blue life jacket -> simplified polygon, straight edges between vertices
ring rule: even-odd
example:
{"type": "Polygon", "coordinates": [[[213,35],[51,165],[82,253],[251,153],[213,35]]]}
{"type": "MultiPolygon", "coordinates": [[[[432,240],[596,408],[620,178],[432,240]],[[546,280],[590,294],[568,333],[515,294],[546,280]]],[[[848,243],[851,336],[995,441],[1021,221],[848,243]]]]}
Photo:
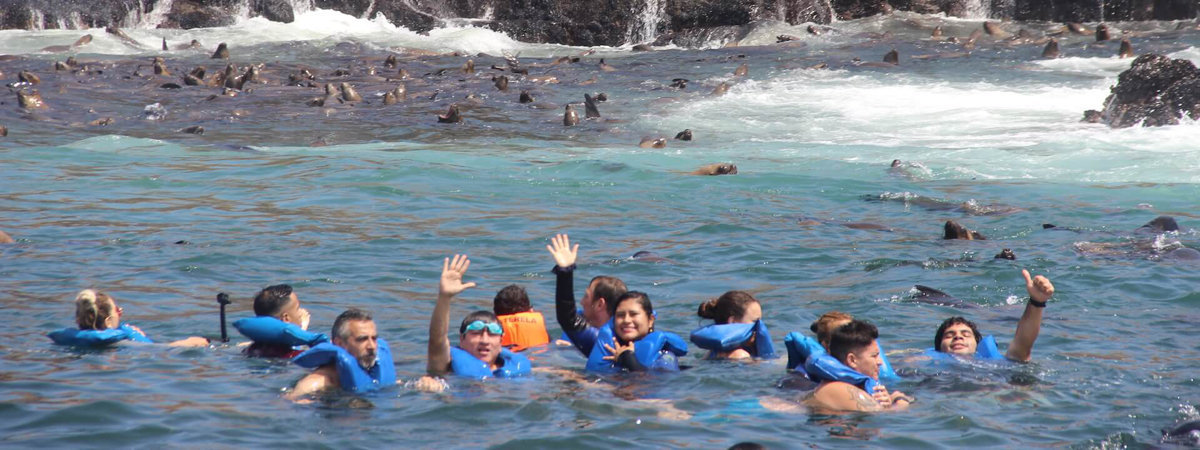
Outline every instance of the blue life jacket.
{"type": "MultiPolygon", "coordinates": [[[[816,382],[833,381],[840,381],[857,386],[869,393],[874,392],[874,387],[880,383],[872,378],[850,368],[830,355],[816,340],[797,332],[793,332],[785,336],[785,345],[788,351],[788,369],[804,373],[810,379],[816,382]]],[[[880,344],[880,356],[883,363],[880,368],[879,375],[880,380],[895,381],[900,379],[888,361],[880,344]]]]}
{"type": "Polygon", "coordinates": [[[451,348],[451,369],[454,374],[479,379],[491,377],[504,378],[514,378],[531,373],[531,363],[525,355],[512,352],[508,349],[502,349],[498,357],[499,367],[494,371],[490,370],[489,365],[465,350],[456,346],[451,348]]]}
{"type": "Polygon", "coordinates": [[[244,318],[236,321],[232,324],[241,334],[257,343],[289,347],[304,346],[314,346],[322,342],[328,342],[329,338],[324,333],[314,333],[307,331],[296,325],[268,316],[258,316],[251,318],[244,318]]]}
{"type": "Polygon", "coordinates": [[[742,347],[752,337],[756,336],[752,357],[769,359],[777,357],[774,346],[769,333],[761,319],[749,324],[743,323],[719,324],[708,325],[691,332],[691,341],[701,348],[715,352],[729,352],[742,347]]]}
{"type": "MultiPolygon", "coordinates": [[[[687,343],[679,336],[668,332],[654,331],[634,343],[634,357],[649,370],[662,370],[679,371],[677,357],[687,354],[687,343]]],[[[611,345],[613,341],[612,320],[601,329],[586,365],[588,371],[607,373],[614,373],[620,370],[615,361],[602,359],[612,353],[602,344],[607,343],[611,345]]]]}
{"type": "Polygon", "coordinates": [[[62,345],[96,347],[110,345],[125,340],[148,343],[153,343],[146,335],[129,325],[123,323],[117,328],[102,330],[80,330],[76,328],[67,328],[49,333],[48,336],[57,344],[62,345]]]}
{"type": "MultiPolygon", "coordinates": [[[[977,345],[977,349],[973,358],[987,360],[1006,360],[1006,355],[1000,352],[996,343],[993,335],[986,335],[977,345]]],[[[938,351],[934,348],[927,348],[925,354],[937,360],[945,360],[948,358],[954,358],[956,355],[950,353],[938,351]]]]}
{"type": "Polygon", "coordinates": [[[332,363],[336,365],[340,385],[344,390],[359,394],[386,387],[396,384],[396,378],[395,369],[390,349],[384,339],[378,339],[378,347],[376,353],[376,364],[369,370],[364,369],[358,362],[356,358],[343,348],[330,342],[323,342],[314,346],[308,350],[292,359],[293,363],[306,368],[316,368],[332,363]]]}

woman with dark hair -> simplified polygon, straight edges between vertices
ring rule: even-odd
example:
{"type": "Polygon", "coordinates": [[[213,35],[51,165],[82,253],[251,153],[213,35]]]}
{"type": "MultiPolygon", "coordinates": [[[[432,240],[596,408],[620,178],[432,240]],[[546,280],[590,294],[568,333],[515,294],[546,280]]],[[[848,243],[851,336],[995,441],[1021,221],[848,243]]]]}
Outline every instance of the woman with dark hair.
{"type": "Polygon", "coordinates": [[[710,350],[709,359],[727,358],[731,359],[762,358],[771,358],[775,356],[774,347],[766,327],[762,320],[762,309],[759,301],[750,294],[743,291],[730,291],[717,298],[701,303],[696,314],[702,318],[714,320],[714,324],[695,330],[691,335],[692,342],[702,348],[710,350]]]}
{"type": "Polygon", "coordinates": [[[609,305],[611,318],[610,327],[602,328],[590,355],[586,366],[589,371],[602,372],[661,370],[678,370],[677,357],[687,354],[687,344],[682,338],[672,333],[654,330],[655,317],[652,304],[646,292],[629,291],[609,305]]]}

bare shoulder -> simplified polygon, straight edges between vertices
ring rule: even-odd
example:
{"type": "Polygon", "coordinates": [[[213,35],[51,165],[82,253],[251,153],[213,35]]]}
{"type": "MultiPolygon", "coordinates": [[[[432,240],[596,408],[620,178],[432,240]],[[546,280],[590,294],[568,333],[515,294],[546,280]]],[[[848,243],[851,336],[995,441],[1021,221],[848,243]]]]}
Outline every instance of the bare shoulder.
{"type": "Polygon", "coordinates": [[[813,393],[809,401],[811,406],[836,411],[876,411],[881,409],[878,403],[863,390],[851,384],[838,381],[822,383],[813,393]]]}

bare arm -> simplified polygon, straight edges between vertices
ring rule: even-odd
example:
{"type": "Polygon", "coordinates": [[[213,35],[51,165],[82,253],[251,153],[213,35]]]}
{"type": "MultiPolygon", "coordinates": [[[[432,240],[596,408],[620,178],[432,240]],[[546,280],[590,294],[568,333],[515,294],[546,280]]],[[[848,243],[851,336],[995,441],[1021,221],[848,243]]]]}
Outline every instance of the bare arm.
{"type": "Polygon", "coordinates": [[[466,255],[455,255],[452,262],[450,258],[444,259],[443,269],[440,281],[437,301],[431,317],[429,332],[427,367],[427,372],[433,376],[441,376],[448,372],[451,360],[450,347],[448,336],[450,301],[458,294],[467,289],[475,286],[475,282],[467,283],[462,283],[462,277],[471,263],[466,255]]]}
{"type": "Polygon", "coordinates": [[[820,407],[836,411],[880,411],[881,407],[873,398],[864,391],[853,385],[842,382],[830,382],[817,389],[813,396],[813,401],[820,407]]]}
{"type": "Polygon", "coordinates": [[[291,401],[298,401],[309,395],[329,388],[337,385],[338,383],[336,371],[331,364],[319,368],[298,381],[291,391],[284,397],[291,401]]]}
{"type": "Polygon", "coordinates": [[[188,338],[168,343],[167,345],[173,347],[204,347],[209,345],[210,343],[209,339],[197,336],[193,336],[188,338]]]}
{"type": "Polygon", "coordinates": [[[1022,273],[1026,281],[1027,290],[1030,296],[1030,300],[1026,306],[1017,327],[1013,340],[1009,346],[1006,356],[1009,359],[1022,362],[1028,362],[1031,358],[1032,348],[1039,334],[1043,316],[1044,304],[1054,293],[1054,288],[1049,279],[1040,275],[1033,278],[1027,270],[1023,270],[1022,273]],[[1041,306],[1037,306],[1040,302],[1041,306]]]}

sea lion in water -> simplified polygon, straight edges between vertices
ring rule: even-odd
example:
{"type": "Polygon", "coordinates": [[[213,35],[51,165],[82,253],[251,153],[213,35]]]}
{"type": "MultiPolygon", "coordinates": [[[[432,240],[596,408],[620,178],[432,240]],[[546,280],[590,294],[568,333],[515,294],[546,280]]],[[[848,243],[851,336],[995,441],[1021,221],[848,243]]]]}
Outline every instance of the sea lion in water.
{"type": "Polygon", "coordinates": [[[1015,253],[1010,250],[1012,249],[1005,248],[1001,252],[994,256],[994,259],[999,259],[1016,260],[1015,253]]]}
{"type": "Polygon", "coordinates": [[[230,53],[226,44],[227,43],[221,42],[218,46],[216,50],[212,55],[210,59],[229,59],[230,53]]]}
{"type": "MultiPolygon", "coordinates": [[[[0,244],[10,244],[15,242],[15,240],[9,235],[3,231],[0,231],[0,244]]],[[[636,259],[636,254],[635,257],[636,259]]]]}
{"type": "Polygon", "coordinates": [[[618,70],[613,66],[612,66],[607,63],[606,63],[604,59],[601,59],[598,65],[598,67],[601,71],[608,72],[612,72],[618,70]]]}
{"type": "Polygon", "coordinates": [[[128,46],[137,49],[141,49],[146,48],[141,43],[133,39],[117,27],[110,26],[105,28],[105,32],[116,37],[128,46]]]}
{"type": "Polygon", "coordinates": [[[475,65],[473,59],[468,59],[461,67],[462,72],[465,74],[473,74],[475,71],[475,65]]]}
{"type": "Polygon", "coordinates": [[[398,63],[396,55],[390,53],[384,61],[384,68],[394,69],[397,67],[398,63]]]}
{"type": "Polygon", "coordinates": [[[666,148],[666,140],[663,138],[656,138],[648,137],[642,139],[639,143],[639,148],[666,148]]]}
{"type": "Polygon", "coordinates": [[[1136,231],[1143,232],[1151,232],[1155,234],[1158,234],[1175,231],[1176,232],[1181,231],[1181,228],[1173,217],[1163,215],[1165,216],[1159,216],[1138,228],[1136,231]]]}
{"type": "Polygon", "coordinates": [[[1200,445],[1200,420],[1190,420],[1174,427],[1169,430],[1165,429],[1162,430],[1163,435],[1162,439],[1163,443],[1169,443],[1187,445],[1200,445]]]}
{"type": "Polygon", "coordinates": [[[661,257],[654,253],[649,251],[638,251],[632,255],[632,259],[645,262],[658,263],[672,263],[675,261],[665,258],[661,257]]]}
{"type": "Polygon", "coordinates": [[[48,46],[41,49],[42,52],[55,53],[65,52],[87,44],[92,41],[92,36],[89,34],[78,39],[73,43],[69,45],[62,45],[48,46]]]}
{"type": "Polygon", "coordinates": [[[529,91],[522,91],[519,96],[519,103],[530,103],[534,102],[534,98],[529,91]]]}
{"type": "Polygon", "coordinates": [[[715,88],[710,94],[712,96],[722,96],[726,94],[729,88],[729,84],[724,82],[723,82],[715,88]]]}
{"type": "Polygon", "coordinates": [[[977,305],[965,302],[964,301],[944,292],[934,288],[922,285],[914,285],[914,288],[917,292],[913,294],[910,298],[916,302],[941,306],[946,306],[958,308],[977,308],[977,305]]]}
{"type": "Polygon", "coordinates": [[[595,99],[589,94],[585,93],[584,95],[585,103],[585,118],[600,118],[601,116],[598,110],[597,103],[595,99]]]}
{"type": "Polygon", "coordinates": [[[564,109],[563,122],[563,126],[573,126],[578,124],[580,120],[577,113],[571,104],[567,104],[564,109]]]}
{"type": "Polygon", "coordinates": [[[800,39],[798,36],[788,35],[779,35],[776,37],[777,41],[776,43],[781,43],[793,41],[799,41],[800,39]]]}
{"type": "Polygon", "coordinates": [[[975,29],[969,36],[963,44],[963,47],[969,50],[974,48],[979,38],[983,36],[983,31],[980,29],[975,29]]]}
{"type": "Polygon", "coordinates": [[[689,129],[685,129],[677,134],[675,137],[676,140],[691,141],[693,138],[693,132],[689,129]]]}
{"type": "Polygon", "coordinates": [[[160,57],[155,57],[152,64],[154,73],[157,75],[169,76],[171,75],[169,71],[165,65],[165,61],[160,57]]]}
{"type": "Polygon", "coordinates": [[[1003,39],[1009,37],[1011,34],[1005,31],[996,23],[988,21],[983,22],[983,29],[988,35],[992,36],[997,39],[1003,39]]]}
{"type": "Polygon", "coordinates": [[[497,77],[493,77],[493,81],[495,86],[499,91],[503,92],[507,92],[509,84],[509,79],[506,75],[501,75],[497,77]]]}
{"type": "Polygon", "coordinates": [[[984,236],[977,232],[968,229],[962,225],[952,220],[945,222],[944,229],[944,239],[949,240],[957,239],[966,240],[987,240],[984,236]]]}
{"type": "Polygon", "coordinates": [[[735,77],[748,76],[748,65],[745,63],[743,63],[737,67],[733,73],[735,77]]]}
{"type": "Polygon", "coordinates": [[[191,126],[178,130],[178,132],[190,134],[200,135],[204,134],[205,130],[202,126],[196,125],[195,126],[191,126]]]}
{"type": "Polygon", "coordinates": [[[348,102],[360,102],[364,100],[349,83],[343,82],[340,85],[341,96],[343,101],[348,102]]]}
{"type": "Polygon", "coordinates": [[[54,66],[54,70],[57,71],[62,71],[69,70],[72,68],[71,67],[68,63],[60,61],[56,61],[54,66]]]}
{"type": "Polygon", "coordinates": [[[1095,32],[1095,37],[1097,42],[1102,42],[1111,39],[1109,29],[1106,24],[1101,23],[1096,27],[1095,32]]]}
{"type": "Polygon", "coordinates": [[[8,134],[8,130],[6,127],[2,126],[0,126],[0,137],[6,137],[8,134]]]}
{"type": "Polygon", "coordinates": [[[882,61],[888,64],[899,65],[898,52],[896,49],[892,49],[891,51],[885,54],[882,61]]]}
{"type": "Polygon", "coordinates": [[[458,123],[462,121],[461,114],[459,108],[456,104],[451,104],[446,114],[438,116],[438,123],[458,123]]]}
{"type": "Polygon", "coordinates": [[[395,105],[398,101],[395,94],[391,91],[386,91],[383,97],[383,105],[395,105]]]}
{"type": "Polygon", "coordinates": [[[703,166],[692,172],[689,174],[696,175],[706,175],[710,176],[725,175],[733,175],[738,173],[737,166],[731,163],[714,163],[703,166]]]}
{"type": "Polygon", "coordinates": [[[1118,53],[1119,58],[1127,58],[1135,56],[1135,54],[1129,39],[1122,39],[1120,43],[1120,47],[1118,53]]]}
{"type": "Polygon", "coordinates": [[[934,39],[941,39],[943,36],[943,31],[941,25],[937,25],[933,30],[931,33],[931,38],[934,39]]]}
{"type": "Polygon", "coordinates": [[[36,85],[40,83],[40,78],[36,75],[26,70],[21,70],[23,71],[18,72],[18,80],[21,82],[26,82],[32,85],[36,85]]]}
{"type": "Polygon", "coordinates": [[[644,52],[653,51],[653,47],[648,44],[637,44],[632,47],[631,50],[637,52],[644,52]]]}
{"type": "Polygon", "coordinates": [[[670,85],[671,88],[681,89],[685,89],[689,80],[681,78],[675,78],[670,85]]]}
{"type": "Polygon", "coordinates": [[[46,109],[47,107],[40,94],[37,90],[33,90],[30,94],[23,91],[17,91],[18,105],[19,107],[27,109],[46,109]]]}
{"type": "Polygon", "coordinates": [[[1045,46],[1041,56],[1046,59],[1054,59],[1060,56],[1059,44],[1057,39],[1052,38],[1045,46]]]}

